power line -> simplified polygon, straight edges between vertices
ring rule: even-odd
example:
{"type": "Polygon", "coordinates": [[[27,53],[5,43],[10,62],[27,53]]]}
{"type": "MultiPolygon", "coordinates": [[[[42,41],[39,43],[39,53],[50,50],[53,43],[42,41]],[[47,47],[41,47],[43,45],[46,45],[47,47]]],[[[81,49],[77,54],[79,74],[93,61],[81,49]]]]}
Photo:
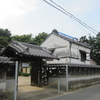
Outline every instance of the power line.
{"type": "Polygon", "coordinates": [[[44,1],[51,6],[60,11],[61,12],[66,15],[73,19],[83,26],[95,34],[99,33],[96,30],[91,27],[90,26],[83,22],[79,19],[70,13],[70,12],[66,11],[64,8],[54,2],[54,1],[50,0],[53,4],[50,3],[50,2],[48,2],[46,0],[42,0],[44,1]],[[54,4],[54,5],[53,5],[54,4]]]}
{"type": "MultiPolygon", "coordinates": [[[[87,33],[87,31],[81,27],[81,26],[74,21],[76,20],[73,20],[73,19],[69,17],[75,24],[77,24],[77,26],[81,28],[81,29],[87,33]]],[[[64,10],[67,11],[65,9],[58,5],[60,7],[64,10]]],[[[54,2],[52,0],[49,1],[54,2]]],[[[70,14],[69,11],[68,13],[70,14]]],[[[60,3],[61,3],[61,2],[60,1],[60,3]]],[[[56,3],[56,5],[57,5],[57,4],[56,3]]],[[[71,15],[72,15],[72,14],[71,13],[71,15]]]]}
{"type": "Polygon", "coordinates": [[[89,27],[88,28],[93,30],[93,31],[97,33],[97,31],[91,27],[87,25],[87,24],[83,22],[79,19],[67,11],[59,5],[54,2],[51,0],[50,1],[63,10],[70,15],[71,19],[72,18],[81,24],[85,27],[89,27]]]}
{"type": "Polygon", "coordinates": [[[83,26],[91,31],[95,34],[98,32],[83,22],[79,19],[77,18],[73,15],[60,6],[51,0],[50,1],[63,10],[68,14],[69,14],[70,17],[79,23],[83,26]]]}

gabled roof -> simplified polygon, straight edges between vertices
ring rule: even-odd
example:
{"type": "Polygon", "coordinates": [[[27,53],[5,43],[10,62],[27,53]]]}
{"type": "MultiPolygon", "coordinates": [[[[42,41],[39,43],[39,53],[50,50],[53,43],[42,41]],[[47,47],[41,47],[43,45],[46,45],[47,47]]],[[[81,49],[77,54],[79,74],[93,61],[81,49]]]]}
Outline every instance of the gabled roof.
{"type": "Polygon", "coordinates": [[[90,47],[84,44],[77,41],[77,38],[73,37],[58,31],[55,29],[53,29],[52,33],[46,38],[47,40],[50,36],[51,35],[53,34],[63,39],[71,42],[85,47],[90,49],[90,47]]]}
{"type": "Polygon", "coordinates": [[[35,57],[34,58],[36,57],[37,58],[55,59],[59,59],[58,58],[56,55],[50,54],[52,53],[48,50],[46,48],[35,45],[30,44],[17,41],[12,41],[4,51],[3,51],[2,55],[7,55],[5,56],[9,55],[9,56],[12,54],[8,55],[10,54],[6,54],[10,52],[11,54],[12,51],[16,53],[12,56],[20,55],[19,56],[35,57]]]}

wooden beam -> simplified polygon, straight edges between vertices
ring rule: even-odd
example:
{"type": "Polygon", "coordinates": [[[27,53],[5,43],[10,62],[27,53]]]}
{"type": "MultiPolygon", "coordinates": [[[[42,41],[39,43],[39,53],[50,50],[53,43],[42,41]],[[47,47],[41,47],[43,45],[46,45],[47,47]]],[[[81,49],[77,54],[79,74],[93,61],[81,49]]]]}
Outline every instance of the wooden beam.
{"type": "Polygon", "coordinates": [[[27,62],[40,62],[42,58],[33,57],[29,57],[23,56],[25,57],[10,57],[11,62],[12,61],[16,61],[27,62]]]}

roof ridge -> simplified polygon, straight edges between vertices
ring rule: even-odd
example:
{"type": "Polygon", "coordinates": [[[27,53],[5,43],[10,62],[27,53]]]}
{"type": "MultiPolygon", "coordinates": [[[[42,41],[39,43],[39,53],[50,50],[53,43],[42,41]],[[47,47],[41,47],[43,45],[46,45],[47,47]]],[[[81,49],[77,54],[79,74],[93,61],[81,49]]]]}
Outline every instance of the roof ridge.
{"type": "Polygon", "coordinates": [[[60,35],[58,31],[54,29],[51,34],[53,34],[62,38],[71,42],[84,46],[88,48],[90,48],[88,45],[81,43],[78,41],[74,39],[70,38],[68,38],[68,37],[61,34],[60,35]]]}

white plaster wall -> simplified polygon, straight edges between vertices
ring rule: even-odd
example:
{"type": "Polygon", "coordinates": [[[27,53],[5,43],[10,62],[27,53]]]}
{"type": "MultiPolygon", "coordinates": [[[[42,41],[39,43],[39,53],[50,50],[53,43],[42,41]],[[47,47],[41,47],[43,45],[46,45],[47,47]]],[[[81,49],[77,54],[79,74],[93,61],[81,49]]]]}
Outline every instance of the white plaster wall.
{"type": "Polygon", "coordinates": [[[55,59],[52,61],[47,61],[47,63],[50,63],[48,64],[53,63],[51,64],[59,63],[57,64],[62,63],[67,63],[67,58],[62,58],[59,60],[55,60],[55,59]]]}
{"type": "MultiPolygon", "coordinates": [[[[67,41],[53,34],[52,33],[46,41],[41,44],[42,47],[46,47],[48,49],[56,48],[54,52],[54,54],[58,54],[59,57],[67,57],[65,58],[61,58],[58,62],[58,60],[49,61],[46,63],[70,63],[70,59],[68,58],[70,55],[70,50],[69,52],[70,48],[69,50],[70,45],[69,41],[67,41]]],[[[73,43],[72,42],[71,49],[71,55],[72,59],[71,57],[71,63],[82,64],[90,64],[90,49],[80,45],[73,43]],[[82,62],[81,59],[80,50],[81,50],[87,53],[86,55],[86,59],[88,59],[84,62],[82,62]]]]}
{"type": "Polygon", "coordinates": [[[52,52],[60,57],[68,57],[69,55],[69,47],[62,47],[60,48],[56,48],[54,52],[52,52]]]}
{"type": "MultiPolygon", "coordinates": [[[[5,82],[0,82],[0,92],[6,91],[7,90],[11,88],[12,87],[14,87],[14,81],[16,80],[12,79],[10,80],[5,80],[5,82]]],[[[9,91],[14,91],[14,88],[13,88],[9,91]]]]}
{"type": "Polygon", "coordinates": [[[47,49],[58,47],[65,46],[69,46],[69,44],[70,46],[69,41],[67,41],[63,39],[62,39],[59,37],[53,34],[52,33],[47,40],[44,40],[46,41],[41,44],[42,48],[43,47],[49,48],[47,49]]]}
{"type": "Polygon", "coordinates": [[[71,63],[80,64],[85,64],[85,62],[81,62],[80,59],[71,59],[71,63]]]}
{"type": "Polygon", "coordinates": [[[89,65],[90,65],[90,61],[86,61],[86,64],[89,65]]]}
{"type": "MultiPolygon", "coordinates": [[[[14,87],[14,83],[15,79],[8,79],[10,80],[6,80],[6,90],[12,87],[14,87]]],[[[14,91],[14,88],[10,90],[10,91],[14,91]]]]}
{"type": "Polygon", "coordinates": [[[71,51],[72,57],[78,58],[79,59],[75,59],[71,58],[71,63],[83,64],[87,64],[90,65],[90,49],[80,45],[77,45],[73,43],[72,46],[71,51]],[[85,53],[86,51],[86,61],[84,62],[81,61],[81,57],[80,50],[84,51],[85,53]]]}
{"type": "Polygon", "coordinates": [[[6,83],[4,82],[0,82],[0,92],[2,92],[6,90],[6,83]]]}

